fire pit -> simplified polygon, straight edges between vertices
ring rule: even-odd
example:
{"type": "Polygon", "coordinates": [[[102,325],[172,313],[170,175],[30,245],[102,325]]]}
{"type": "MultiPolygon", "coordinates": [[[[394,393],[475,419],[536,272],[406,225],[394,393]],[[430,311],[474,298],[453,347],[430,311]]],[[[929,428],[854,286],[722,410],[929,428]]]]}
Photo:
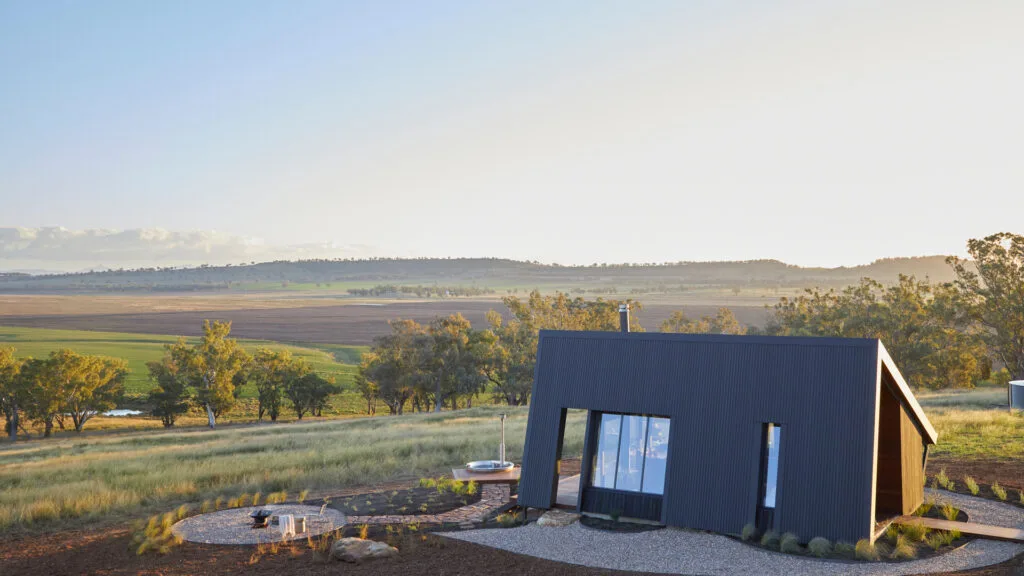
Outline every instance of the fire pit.
{"type": "Polygon", "coordinates": [[[269,519],[272,514],[272,511],[264,509],[259,509],[250,514],[250,516],[253,520],[252,528],[254,529],[267,528],[269,524],[269,519]]]}

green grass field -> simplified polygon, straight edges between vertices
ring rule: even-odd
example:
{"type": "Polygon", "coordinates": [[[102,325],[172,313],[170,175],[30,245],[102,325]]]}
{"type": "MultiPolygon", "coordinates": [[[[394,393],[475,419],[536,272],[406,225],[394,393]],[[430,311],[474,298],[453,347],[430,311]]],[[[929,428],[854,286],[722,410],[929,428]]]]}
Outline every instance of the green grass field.
{"type": "MultiPolygon", "coordinates": [[[[153,386],[148,377],[146,362],[160,360],[164,352],[164,346],[177,340],[177,336],[170,336],[121,333],[10,327],[0,326],[0,346],[6,345],[15,347],[19,356],[42,357],[59,348],[68,348],[80,353],[113,356],[127,360],[131,372],[126,383],[126,392],[130,395],[141,395],[149,391],[153,386]]],[[[360,355],[368,348],[360,346],[325,345],[299,346],[267,341],[240,340],[241,344],[250,352],[259,347],[290,350],[294,356],[306,359],[318,373],[334,377],[346,390],[351,388],[360,355]]],[[[243,398],[255,398],[255,390],[247,387],[242,393],[243,398]]]]}

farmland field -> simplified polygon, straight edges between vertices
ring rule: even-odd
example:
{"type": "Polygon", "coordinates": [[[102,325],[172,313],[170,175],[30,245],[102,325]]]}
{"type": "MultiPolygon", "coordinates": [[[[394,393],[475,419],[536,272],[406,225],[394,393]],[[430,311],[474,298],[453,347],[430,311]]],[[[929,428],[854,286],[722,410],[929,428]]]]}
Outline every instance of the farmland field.
{"type": "MultiPolygon", "coordinates": [[[[131,394],[143,394],[153,387],[148,378],[146,362],[160,360],[164,352],[164,345],[173,343],[178,337],[169,335],[145,335],[111,332],[97,332],[81,330],[58,330],[0,326],[0,345],[14,346],[19,356],[41,357],[58,348],[68,348],[80,353],[112,356],[127,359],[131,372],[126,383],[126,393],[131,394]]],[[[339,384],[347,388],[351,384],[358,358],[364,348],[350,346],[328,345],[323,348],[291,345],[259,340],[240,340],[241,345],[251,351],[259,347],[290,350],[292,354],[309,362],[314,370],[324,375],[334,376],[339,384]]],[[[254,390],[244,389],[242,398],[255,397],[254,390]]]]}
{"type": "MultiPolygon", "coordinates": [[[[485,316],[489,310],[505,311],[500,301],[452,299],[414,302],[396,301],[338,305],[202,310],[108,314],[56,314],[12,315],[10,306],[6,315],[0,315],[0,325],[54,329],[85,330],[148,334],[179,334],[198,337],[204,318],[232,321],[234,337],[295,343],[318,343],[348,345],[367,345],[376,337],[388,332],[388,321],[400,318],[410,318],[425,324],[438,316],[461,313],[476,327],[486,326],[485,316]]],[[[646,305],[635,315],[647,331],[655,331],[673,311],[683,309],[692,317],[714,313],[720,304],[685,304],[657,301],[646,305]]],[[[743,306],[730,305],[740,322],[756,325],[763,324],[765,316],[764,305],[747,300],[743,306]]]]}

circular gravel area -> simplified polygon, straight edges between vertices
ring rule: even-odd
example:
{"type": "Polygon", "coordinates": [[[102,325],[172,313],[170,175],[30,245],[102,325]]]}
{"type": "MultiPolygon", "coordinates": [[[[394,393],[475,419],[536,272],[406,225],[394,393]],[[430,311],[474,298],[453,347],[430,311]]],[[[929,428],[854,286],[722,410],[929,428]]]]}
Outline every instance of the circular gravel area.
{"type": "MultiPolygon", "coordinates": [[[[477,530],[443,533],[448,537],[551,560],[607,569],[677,574],[726,575],[776,575],[797,576],[825,574],[864,575],[908,575],[969,569],[1002,562],[1024,551],[1024,545],[979,539],[953,551],[928,559],[897,563],[867,563],[821,560],[766,551],[721,535],[674,528],[635,534],[616,534],[587,528],[576,523],[564,528],[541,527],[533,524],[517,528],[477,530]]],[[[1024,529],[1024,508],[944,491],[929,491],[940,502],[950,502],[967,511],[973,522],[1024,529]]]]}
{"type": "Polygon", "coordinates": [[[344,513],[327,507],[321,517],[319,506],[294,505],[282,504],[229,509],[195,516],[181,520],[172,527],[172,532],[186,541],[198,543],[239,545],[268,543],[303,539],[309,536],[315,536],[335,530],[344,526],[346,522],[344,513]],[[260,529],[253,529],[250,514],[259,509],[272,510],[276,515],[289,514],[296,516],[306,516],[306,531],[284,539],[275,525],[260,529]]]}

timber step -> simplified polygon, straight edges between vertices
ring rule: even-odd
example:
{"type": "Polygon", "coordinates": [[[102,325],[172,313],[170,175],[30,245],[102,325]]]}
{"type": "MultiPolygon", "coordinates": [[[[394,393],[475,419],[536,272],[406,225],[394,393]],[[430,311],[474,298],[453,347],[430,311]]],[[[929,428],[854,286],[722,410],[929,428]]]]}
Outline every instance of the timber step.
{"type": "Polygon", "coordinates": [[[898,524],[917,523],[931,529],[948,531],[957,530],[964,534],[969,534],[990,539],[1024,543],[1024,530],[1019,529],[987,525],[968,522],[961,522],[930,518],[925,518],[914,516],[902,516],[893,521],[898,524]]]}

